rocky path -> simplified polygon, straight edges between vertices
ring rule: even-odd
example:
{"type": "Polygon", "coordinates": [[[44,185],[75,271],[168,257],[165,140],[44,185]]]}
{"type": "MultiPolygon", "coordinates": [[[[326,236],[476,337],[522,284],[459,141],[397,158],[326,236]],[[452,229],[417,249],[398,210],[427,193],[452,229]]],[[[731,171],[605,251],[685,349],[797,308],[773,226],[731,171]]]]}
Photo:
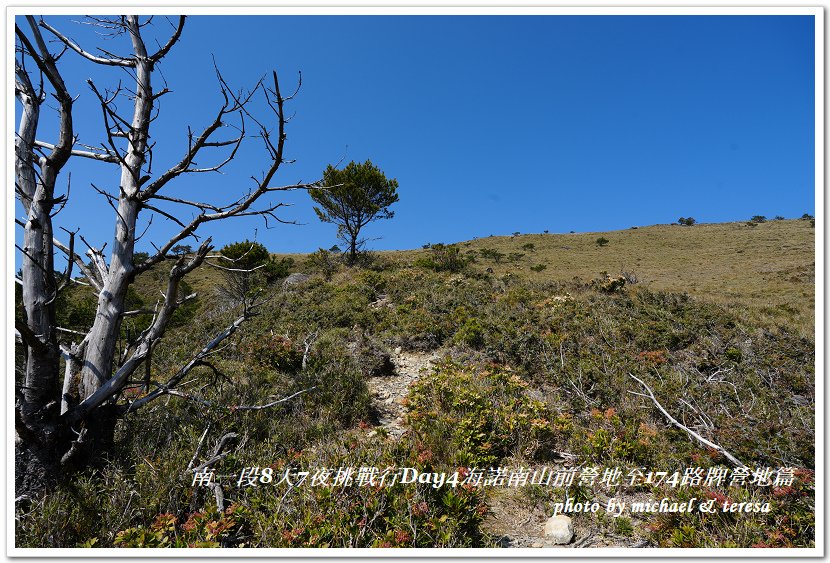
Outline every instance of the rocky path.
{"type": "MultiPolygon", "coordinates": [[[[545,526],[548,516],[542,503],[533,501],[516,489],[505,489],[494,494],[490,501],[490,512],[484,523],[485,529],[499,540],[499,546],[507,548],[546,548],[627,547],[645,547],[648,543],[636,537],[621,537],[599,528],[596,524],[585,519],[578,519],[575,523],[576,532],[566,545],[556,545],[545,535],[545,526]]],[[[389,437],[397,439],[406,431],[403,399],[407,396],[410,385],[431,369],[441,356],[440,352],[407,352],[397,348],[389,355],[394,368],[391,374],[367,378],[367,386],[372,397],[377,427],[386,432],[389,437]]]]}
{"type": "Polygon", "coordinates": [[[405,432],[404,421],[405,410],[402,401],[407,395],[409,386],[414,382],[418,380],[422,373],[426,373],[440,357],[437,351],[427,353],[413,352],[406,352],[397,347],[391,355],[391,360],[395,368],[393,374],[372,377],[367,380],[367,386],[373,398],[373,405],[378,418],[378,425],[384,429],[390,436],[397,438],[405,432]]]}

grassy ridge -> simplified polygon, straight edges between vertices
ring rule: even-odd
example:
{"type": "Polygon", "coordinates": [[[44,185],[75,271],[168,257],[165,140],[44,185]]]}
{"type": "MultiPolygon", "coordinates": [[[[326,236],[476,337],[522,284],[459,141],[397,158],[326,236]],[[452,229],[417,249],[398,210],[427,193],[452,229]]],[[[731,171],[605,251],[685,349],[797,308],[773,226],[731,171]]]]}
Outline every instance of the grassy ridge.
{"type": "MultiPolygon", "coordinates": [[[[459,243],[462,253],[475,251],[477,270],[491,268],[496,275],[511,273],[537,282],[595,278],[602,272],[618,274],[624,271],[631,272],[649,289],[686,293],[726,307],[739,315],[769,324],[783,323],[797,329],[802,336],[813,338],[815,322],[815,231],[808,220],[783,220],[764,222],[752,228],[745,223],[700,224],[690,227],[675,225],[659,225],[609,232],[565,234],[528,234],[504,237],[490,237],[459,243]],[[479,256],[482,249],[492,249],[507,255],[499,262],[479,256]],[[602,248],[595,243],[601,236],[610,242],[602,248]],[[546,268],[534,272],[530,267],[542,264],[546,268]],[[510,254],[524,254],[521,258],[509,259],[510,254]],[[534,245],[532,251],[524,248],[528,243],[534,245]]],[[[383,254],[406,260],[418,255],[420,251],[383,254]]]]}
{"type": "MultiPolygon", "coordinates": [[[[489,268],[497,275],[513,274],[534,282],[569,281],[575,277],[585,280],[595,279],[602,272],[618,274],[624,271],[633,273],[645,287],[653,290],[685,293],[721,305],[741,317],[767,325],[784,324],[805,337],[814,339],[815,321],[815,230],[808,220],[780,220],[749,226],[744,222],[701,224],[690,227],[675,225],[656,225],[609,232],[558,234],[529,234],[489,237],[457,243],[463,254],[476,257],[472,269],[482,272],[489,268]],[[481,249],[492,249],[505,255],[499,262],[480,256],[481,249]],[[610,242],[602,248],[595,243],[601,236],[610,242]],[[530,268],[545,265],[539,272],[530,268]],[[534,249],[524,248],[530,243],[534,249]]],[[[221,278],[217,270],[202,266],[188,277],[189,284],[202,295],[211,295],[221,278]]],[[[378,256],[400,265],[410,263],[427,252],[423,250],[379,251],[378,256]]],[[[276,254],[277,257],[292,257],[296,262],[298,271],[309,270],[307,254],[276,254]]],[[[156,294],[155,284],[139,283],[140,293],[156,294]]]]}

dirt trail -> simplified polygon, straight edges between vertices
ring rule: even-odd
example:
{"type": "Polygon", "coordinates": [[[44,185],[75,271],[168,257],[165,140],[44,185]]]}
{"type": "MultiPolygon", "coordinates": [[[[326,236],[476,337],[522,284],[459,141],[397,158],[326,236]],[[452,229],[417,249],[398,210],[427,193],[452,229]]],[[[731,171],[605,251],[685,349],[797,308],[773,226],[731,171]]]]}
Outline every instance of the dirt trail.
{"type": "MultiPolygon", "coordinates": [[[[597,547],[644,547],[647,543],[635,537],[621,537],[598,528],[595,523],[578,517],[575,523],[577,530],[571,544],[563,546],[553,546],[544,536],[544,523],[548,516],[542,503],[533,500],[517,489],[505,489],[494,494],[490,501],[490,512],[484,523],[485,529],[499,540],[499,546],[507,548],[541,548],[545,547],[574,548],[597,547]]],[[[409,386],[431,370],[441,356],[440,351],[426,352],[406,352],[397,347],[389,356],[395,368],[392,374],[372,377],[367,380],[367,385],[373,400],[373,406],[377,419],[377,426],[381,428],[393,439],[398,439],[406,430],[403,400],[408,394],[409,386]]]]}
{"type": "Polygon", "coordinates": [[[367,380],[367,386],[373,399],[373,404],[378,420],[378,425],[386,430],[391,437],[399,438],[405,431],[404,418],[405,410],[401,401],[407,396],[409,385],[418,380],[421,374],[429,371],[440,356],[437,351],[425,353],[419,352],[406,352],[397,347],[390,356],[395,368],[393,375],[387,375],[372,377],[367,380]]]}

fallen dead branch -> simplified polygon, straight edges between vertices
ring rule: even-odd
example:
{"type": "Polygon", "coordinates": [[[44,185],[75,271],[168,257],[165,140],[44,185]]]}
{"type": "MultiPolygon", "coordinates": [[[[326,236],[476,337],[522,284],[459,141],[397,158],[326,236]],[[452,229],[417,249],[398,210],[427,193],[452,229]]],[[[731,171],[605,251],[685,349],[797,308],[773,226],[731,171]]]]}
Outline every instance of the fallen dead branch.
{"type": "MultiPolygon", "coordinates": [[[[668,412],[658,401],[655,397],[650,387],[640,379],[630,373],[628,375],[637,382],[644,388],[655,405],[663,414],[671,424],[683,430],[702,444],[717,451],[727,458],[731,463],[737,467],[745,468],[747,466],[721,446],[703,437],[699,434],[679,422],[673,417],[668,412]]],[[[645,396],[639,393],[633,393],[641,396],[645,396]]]]}

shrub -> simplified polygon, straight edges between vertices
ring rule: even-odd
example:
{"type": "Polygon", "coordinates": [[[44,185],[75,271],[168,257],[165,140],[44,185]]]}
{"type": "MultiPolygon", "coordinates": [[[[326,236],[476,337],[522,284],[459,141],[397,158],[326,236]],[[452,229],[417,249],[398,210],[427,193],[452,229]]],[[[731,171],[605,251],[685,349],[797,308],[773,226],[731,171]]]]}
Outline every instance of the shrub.
{"type": "Polygon", "coordinates": [[[115,547],[130,548],[194,548],[243,547],[240,543],[242,532],[242,524],[246,511],[241,505],[232,505],[222,513],[201,511],[190,514],[185,521],[180,523],[175,515],[167,513],[159,514],[148,528],[141,526],[126,529],[117,533],[114,541],[115,547]]]}
{"type": "Polygon", "coordinates": [[[767,221],[766,217],[762,215],[754,215],[750,220],[751,222],[758,223],[763,223],[767,221]]]}
{"type": "Polygon", "coordinates": [[[516,374],[506,369],[494,366],[475,370],[450,362],[444,362],[431,374],[423,377],[412,386],[407,404],[408,416],[411,425],[434,454],[437,462],[442,462],[452,467],[463,466],[485,466],[496,463],[505,457],[516,454],[532,457],[551,450],[558,433],[568,427],[570,417],[554,414],[540,401],[530,398],[526,392],[528,385],[516,374]]]}
{"type": "Polygon", "coordinates": [[[605,273],[603,279],[595,280],[592,283],[595,287],[601,291],[608,293],[614,293],[622,290],[626,283],[626,278],[622,275],[612,277],[609,274],[605,273]]]}
{"type": "Polygon", "coordinates": [[[460,254],[459,248],[455,245],[445,245],[441,243],[431,245],[429,255],[415,260],[415,265],[421,267],[439,271],[460,272],[466,267],[470,260],[470,258],[460,254]]]}
{"type": "Polygon", "coordinates": [[[540,272],[546,269],[548,267],[544,264],[539,264],[530,267],[531,270],[536,272],[540,272]]]}
{"type": "Polygon", "coordinates": [[[320,248],[318,250],[308,256],[308,265],[314,270],[321,272],[326,280],[330,280],[332,276],[338,269],[340,262],[339,256],[330,251],[320,248]]]}
{"type": "Polygon", "coordinates": [[[598,246],[603,247],[607,245],[610,241],[607,238],[603,237],[599,237],[595,242],[598,246]]]}
{"type": "Polygon", "coordinates": [[[694,225],[696,222],[695,218],[690,217],[686,218],[682,217],[680,217],[678,221],[678,224],[685,226],[690,226],[694,225]]]}
{"type": "Polygon", "coordinates": [[[516,262],[522,259],[525,255],[524,253],[519,253],[513,252],[515,253],[510,253],[508,256],[508,260],[512,262],[516,262]]]}
{"type": "Polygon", "coordinates": [[[270,259],[266,263],[263,268],[263,272],[268,282],[284,278],[288,276],[295,263],[294,259],[291,257],[283,257],[278,260],[270,259]]]}
{"type": "Polygon", "coordinates": [[[486,248],[482,248],[479,252],[483,258],[491,259],[498,264],[506,255],[494,249],[486,248]]]}
{"type": "MultiPolygon", "coordinates": [[[[307,487],[299,494],[287,494],[284,487],[261,487],[252,491],[251,503],[260,506],[252,523],[252,535],[269,547],[480,547],[491,545],[491,541],[481,528],[487,511],[483,489],[465,486],[433,488],[429,483],[389,484],[389,480],[380,474],[373,478],[375,483],[385,480],[385,486],[358,485],[357,475],[352,486],[323,486],[307,487]]],[[[300,452],[276,463],[279,467],[291,465],[310,468],[325,467],[352,467],[368,461],[383,472],[386,467],[410,467],[422,472],[434,470],[434,455],[427,445],[406,435],[396,442],[367,437],[364,430],[355,429],[328,443],[316,453],[300,452]]],[[[440,468],[453,474],[457,467],[440,468]]],[[[460,470],[459,481],[466,475],[460,470]]]]}
{"type": "Polygon", "coordinates": [[[480,348],[484,343],[485,330],[481,323],[478,319],[472,318],[467,320],[459,329],[454,336],[454,339],[458,342],[473,348],[480,348]]]}
{"type": "MultiPolygon", "coordinates": [[[[260,243],[250,241],[246,239],[245,241],[230,243],[225,246],[220,250],[220,254],[232,261],[231,267],[238,269],[251,269],[264,264],[270,259],[270,254],[265,246],[260,243]]],[[[228,264],[227,261],[223,266],[228,264]]]]}
{"type": "Polygon", "coordinates": [[[220,254],[231,261],[219,265],[239,270],[256,270],[253,272],[226,272],[237,277],[248,276],[256,272],[262,275],[267,282],[271,283],[278,279],[286,277],[295,263],[292,257],[284,257],[277,261],[273,259],[265,246],[257,242],[252,242],[246,239],[245,241],[230,243],[221,249],[220,254]]]}
{"type": "Polygon", "coordinates": [[[240,350],[246,358],[264,367],[286,371],[293,371],[299,368],[302,360],[302,353],[291,339],[286,336],[272,334],[253,338],[239,346],[240,350]]]}

